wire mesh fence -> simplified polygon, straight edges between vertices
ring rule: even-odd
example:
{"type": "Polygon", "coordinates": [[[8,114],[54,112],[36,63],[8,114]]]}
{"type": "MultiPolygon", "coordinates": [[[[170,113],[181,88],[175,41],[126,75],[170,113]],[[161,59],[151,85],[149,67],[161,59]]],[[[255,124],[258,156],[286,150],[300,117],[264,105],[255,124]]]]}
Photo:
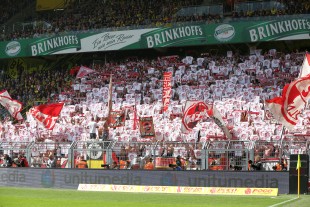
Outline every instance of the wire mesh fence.
{"type": "Polygon", "coordinates": [[[250,165],[258,156],[263,165],[262,170],[287,170],[289,165],[289,158],[291,154],[309,154],[309,142],[306,140],[289,140],[267,141],[260,140],[256,141],[219,140],[195,143],[196,142],[130,142],[108,141],[88,140],[90,141],[62,142],[0,142],[0,157],[7,153],[13,159],[18,157],[19,154],[23,154],[28,160],[30,167],[41,168],[47,168],[50,155],[54,156],[56,163],[56,168],[81,168],[80,162],[84,162],[83,168],[112,169],[151,170],[214,170],[237,171],[254,170],[250,165]],[[281,168],[275,168],[280,163],[282,163],[281,168]]]}

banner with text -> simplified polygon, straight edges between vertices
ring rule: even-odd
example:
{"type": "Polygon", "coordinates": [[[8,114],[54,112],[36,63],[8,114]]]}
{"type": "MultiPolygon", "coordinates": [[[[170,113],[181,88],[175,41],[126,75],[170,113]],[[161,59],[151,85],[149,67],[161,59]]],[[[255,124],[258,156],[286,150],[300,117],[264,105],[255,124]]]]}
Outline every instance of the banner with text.
{"type": "Polygon", "coordinates": [[[24,57],[29,56],[40,56],[57,54],[78,53],[102,51],[124,50],[129,49],[140,49],[162,47],[191,46],[192,45],[204,45],[234,43],[243,43],[267,41],[294,40],[306,40],[310,39],[309,33],[310,27],[310,15],[305,15],[301,17],[296,17],[276,19],[269,21],[253,21],[210,24],[195,24],[171,27],[142,29],[118,31],[101,32],[69,33],[50,37],[40,38],[24,39],[4,42],[0,42],[0,58],[24,57]]]}

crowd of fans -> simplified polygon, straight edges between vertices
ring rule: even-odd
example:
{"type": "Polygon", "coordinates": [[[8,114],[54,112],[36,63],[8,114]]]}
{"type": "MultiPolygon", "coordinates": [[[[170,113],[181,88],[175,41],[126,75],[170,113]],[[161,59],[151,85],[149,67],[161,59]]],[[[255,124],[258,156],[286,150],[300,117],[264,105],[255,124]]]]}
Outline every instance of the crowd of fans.
{"type": "MultiPolygon", "coordinates": [[[[272,50],[264,52],[257,50],[252,54],[244,56],[230,52],[225,55],[214,55],[206,53],[196,57],[189,56],[181,57],[177,55],[154,58],[129,57],[118,61],[112,60],[105,63],[88,65],[96,71],[82,78],[76,79],[77,68],[73,68],[69,71],[44,71],[26,76],[26,70],[18,79],[2,78],[1,86],[11,94],[12,98],[26,102],[35,98],[41,98],[49,102],[66,102],[53,131],[42,128],[27,112],[26,122],[14,124],[8,115],[0,123],[0,137],[3,142],[29,142],[33,141],[45,143],[54,142],[85,142],[90,139],[88,125],[94,119],[98,127],[95,133],[97,139],[102,138],[108,111],[108,89],[110,73],[113,73],[113,111],[127,110],[125,125],[117,128],[110,128],[106,140],[119,143],[113,146],[118,160],[125,161],[143,157],[148,160],[151,155],[157,156],[174,157],[180,156],[185,159],[190,166],[199,163],[203,143],[210,142],[210,149],[227,149],[226,137],[221,129],[212,120],[207,118],[201,121],[191,132],[181,133],[181,124],[182,108],[187,100],[201,100],[207,103],[212,102],[220,112],[232,134],[234,142],[230,147],[234,149],[252,148],[244,143],[254,142],[261,143],[254,146],[255,155],[259,155],[262,159],[283,157],[288,158],[290,153],[305,153],[308,149],[304,139],[291,145],[287,152],[283,149],[288,133],[282,131],[282,126],[267,116],[269,111],[264,107],[263,101],[281,95],[284,84],[292,81],[297,76],[304,57],[304,52],[283,53],[272,50]],[[162,76],[165,71],[173,72],[171,101],[168,111],[162,114],[162,76]],[[133,127],[136,123],[135,112],[137,117],[153,116],[155,138],[144,138],[140,136],[139,127],[133,127]],[[158,146],[155,155],[150,147],[155,142],[163,143],[158,146]],[[31,90],[23,90],[24,86],[31,90]]],[[[292,133],[308,134],[307,126],[309,121],[310,109],[306,108],[299,122],[292,133]]],[[[215,162],[209,162],[218,164],[221,154],[214,153],[215,162]]],[[[43,147],[45,153],[49,153],[49,147],[43,147]]],[[[62,150],[68,150],[63,145],[62,150]]],[[[245,155],[240,154],[240,160],[245,155]]],[[[68,154],[64,152],[58,154],[68,154]]]]}
{"type": "MultiPolygon", "coordinates": [[[[290,145],[283,145],[288,135],[279,124],[269,117],[263,101],[281,95],[283,86],[296,78],[304,56],[303,52],[280,53],[275,50],[265,51],[257,50],[249,55],[240,55],[229,52],[225,57],[206,53],[196,57],[189,56],[183,57],[176,55],[153,58],[129,57],[122,60],[90,65],[96,72],[80,79],[76,78],[78,66],[69,71],[65,69],[29,71],[25,70],[13,78],[4,70],[0,72],[0,88],[7,90],[13,98],[20,101],[26,106],[35,105],[34,101],[46,103],[62,101],[66,103],[54,129],[50,131],[42,128],[28,113],[26,121],[16,124],[5,110],[1,108],[0,139],[5,143],[20,142],[19,147],[28,142],[47,143],[53,142],[66,143],[61,147],[34,147],[30,159],[33,166],[41,166],[43,162],[47,168],[61,165],[56,159],[68,154],[68,143],[89,141],[89,124],[93,119],[97,124],[96,139],[103,138],[108,109],[108,88],[110,73],[113,73],[113,110],[128,110],[124,126],[110,129],[104,140],[118,143],[113,146],[115,157],[112,168],[130,169],[135,168],[154,169],[153,162],[158,157],[171,157],[179,159],[168,160],[169,167],[176,169],[194,168],[200,165],[201,151],[204,143],[209,142],[209,149],[227,149],[227,139],[222,130],[211,119],[205,118],[191,132],[181,133],[181,123],[182,109],[186,100],[201,100],[207,103],[213,103],[219,110],[235,141],[230,147],[237,151],[229,157],[239,157],[239,160],[229,160],[218,152],[210,153],[209,157],[210,169],[239,169],[244,154],[239,154],[237,149],[253,148],[258,159],[278,158],[285,161],[291,153],[305,153],[308,149],[304,139],[290,145]],[[173,72],[171,101],[168,111],[162,114],[162,78],[165,71],[173,72]],[[142,138],[138,128],[134,127],[137,122],[136,117],[153,116],[155,134],[155,138],[142,138]],[[262,143],[250,147],[250,142],[262,143]],[[159,144],[156,149],[152,148],[155,142],[159,144]]],[[[116,28],[134,26],[148,26],[153,27],[168,26],[173,23],[188,21],[221,22],[221,15],[196,14],[185,16],[174,15],[183,7],[202,5],[202,0],[180,1],[155,0],[149,1],[111,1],[93,1],[76,1],[65,10],[51,13],[42,12],[35,17],[26,17],[28,21],[47,22],[49,26],[44,29],[36,27],[15,32],[8,36],[2,35],[0,41],[22,38],[37,37],[47,34],[54,35],[62,32],[83,31],[105,28],[116,28]]],[[[285,9],[274,8],[269,11],[247,11],[233,12],[233,17],[272,16],[300,13],[309,13],[309,1],[284,1],[285,9]]],[[[1,24],[6,22],[24,7],[34,1],[29,0],[9,9],[5,6],[17,1],[7,1],[3,9],[1,24]]],[[[307,134],[310,112],[307,107],[293,132],[307,134]]],[[[85,150],[80,150],[78,162],[83,162],[87,154],[83,154],[85,150]]],[[[4,160],[9,160],[6,155],[4,160]]]]}
{"type": "MultiPolygon", "coordinates": [[[[305,14],[309,14],[310,12],[310,5],[309,1],[304,0],[294,1],[285,1],[279,0],[281,1],[274,1],[278,3],[278,6],[274,6],[270,8],[267,9],[263,7],[264,8],[258,9],[253,9],[253,7],[248,6],[248,9],[233,10],[232,14],[232,18],[236,19],[248,17],[265,17],[267,16],[276,17],[284,15],[292,15],[305,14]]],[[[259,4],[260,2],[256,3],[259,4]]]]}
{"type": "MultiPolygon", "coordinates": [[[[4,27],[0,39],[1,41],[8,40],[38,37],[49,35],[53,35],[64,32],[75,32],[95,30],[104,28],[115,29],[127,29],[137,27],[151,27],[170,26],[177,23],[184,22],[218,23],[223,20],[223,12],[216,14],[205,12],[193,12],[192,14],[180,15],[177,12],[184,8],[204,5],[202,0],[179,1],[175,0],[171,1],[164,0],[138,1],[134,0],[126,1],[122,0],[116,1],[111,0],[103,1],[91,0],[93,1],[73,1],[65,10],[59,11],[32,12],[36,16],[25,16],[26,23],[33,22],[30,27],[25,27],[21,30],[15,29],[9,33],[10,29],[4,27]]],[[[252,17],[273,16],[299,14],[309,14],[309,9],[310,5],[308,1],[304,0],[297,1],[279,1],[284,8],[275,8],[253,10],[250,6],[248,10],[233,10],[232,14],[227,17],[237,18],[252,17]]],[[[2,20],[0,23],[4,24],[15,14],[27,5],[33,1],[29,0],[15,5],[14,1],[8,1],[7,4],[4,4],[2,20]]]]}

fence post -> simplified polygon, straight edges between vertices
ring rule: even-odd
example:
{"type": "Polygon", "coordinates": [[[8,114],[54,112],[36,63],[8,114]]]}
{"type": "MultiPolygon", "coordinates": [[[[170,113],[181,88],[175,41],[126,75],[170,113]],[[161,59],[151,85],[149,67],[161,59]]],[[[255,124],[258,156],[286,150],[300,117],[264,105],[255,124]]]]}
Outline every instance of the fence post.
{"type": "Polygon", "coordinates": [[[207,170],[208,168],[208,150],[206,149],[202,149],[201,152],[201,170],[207,170]]]}

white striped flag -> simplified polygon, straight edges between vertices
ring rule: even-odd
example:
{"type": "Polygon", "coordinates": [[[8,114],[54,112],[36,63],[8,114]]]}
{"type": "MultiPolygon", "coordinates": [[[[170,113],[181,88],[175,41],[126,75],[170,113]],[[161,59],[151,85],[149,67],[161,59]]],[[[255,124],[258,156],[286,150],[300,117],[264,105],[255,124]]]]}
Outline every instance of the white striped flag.
{"type": "Polygon", "coordinates": [[[306,52],[303,63],[300,70],[299,77],[299,78],[304,77],[310,74],[310,53],[306,52]]]}
{"type": "Polygon", "coordinates": [[[83,66],[82,65],[79,69],[78,74],[77,72],[76,78],[82,78],[87,75],[91,73],[97,72],[96,71],[90,68],[83,66]]]}
{"type": "Polygon", "coordinates": [[[265,101],[265,104],[273,115],[275,119],[285,126],[288,130],[292,130],[297,123],[300,114],[302,114],[302,111],[305,107],[310,97],[310,75],[302,77],[284,86],[282,93],[282,97],[276,97],[272,99],[265,101]]]}
{"type": "Polygon", "coordinates": [[[13,117],[17,120],[23,120],[23,118],[20,112],[21,112],[22,108],[22,103],[17,100],[12,99],[7,90],[4,90],[0,92],[0,103],[8,110],[12,117],[13,117]]]}

